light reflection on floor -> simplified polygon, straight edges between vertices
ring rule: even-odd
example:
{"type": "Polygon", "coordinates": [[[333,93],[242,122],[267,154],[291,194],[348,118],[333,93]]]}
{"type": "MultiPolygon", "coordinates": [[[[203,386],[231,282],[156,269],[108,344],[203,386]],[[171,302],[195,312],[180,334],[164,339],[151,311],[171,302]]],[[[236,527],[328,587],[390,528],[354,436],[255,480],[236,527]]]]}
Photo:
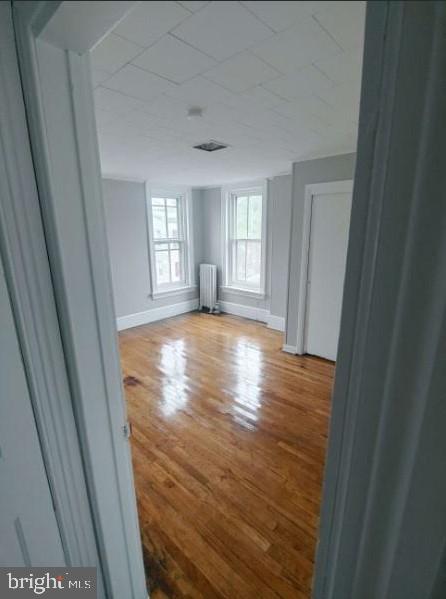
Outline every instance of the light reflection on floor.
{"type": "Polygon", "coordinates": [[[262,353],[257,345],[253,345],[252,340],[242,337],[237,342],[235,349],[235,368],[236,381],[234,393],[234,403],[233,408],[234,416],[234,420],[246,428],[254,428],[253,423],[257,422],[259,415],[258,411],[261,406],[261,390],[260,386],[263,363],[262,353]]]}
{"type": "Polygon", "coordinates": [[[187,380],[186,371],[185,343],[184,339],[177,339],[166,344],[161,347],[160,367],[163,373],[162,394],[162,401],[160,405],[162,414],[166,417],[172,416],[179,410],[185,407],[189,398],[186,383],[187,380]]]}
{"type": "MultiPolygon", "coordinates": [[[[259,418],[259,411],[262,406],[261,399],[261,383],[263,363],[262,352],[259,347],[253,344],[252,339],[243,337],[238,339],[234,348],[234,355],[235,361],[232,368],[232,375],[226,374],[235,380],[234,387],[231,393],[233,399],[233,403],[231,411],[234,421],[245,428],[255,430],[255,424],[259,418]]],[[[162,381],[160,410],[164,417],[174,416],[177,412],[185,408],[190,398],[190,392],[187,383],[186,367],[187,363],[184,339],[175,339],[161,347],[159,367],[163,374],[162,381]]]]}

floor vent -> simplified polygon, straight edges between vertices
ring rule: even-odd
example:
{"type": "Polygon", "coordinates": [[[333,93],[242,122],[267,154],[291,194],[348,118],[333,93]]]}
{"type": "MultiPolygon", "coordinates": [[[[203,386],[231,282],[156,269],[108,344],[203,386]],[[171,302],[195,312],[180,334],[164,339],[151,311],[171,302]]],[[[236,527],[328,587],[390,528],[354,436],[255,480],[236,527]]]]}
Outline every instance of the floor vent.
{"type": "Polygon", "coordinates": [[[210,140],[210,141],[202,143],[198,145],[192,146],[196,149],[202,150],[208,152],[212,152],[223,149],[227,148],[228,146],[220,142],[214,140],[210,140]]]}

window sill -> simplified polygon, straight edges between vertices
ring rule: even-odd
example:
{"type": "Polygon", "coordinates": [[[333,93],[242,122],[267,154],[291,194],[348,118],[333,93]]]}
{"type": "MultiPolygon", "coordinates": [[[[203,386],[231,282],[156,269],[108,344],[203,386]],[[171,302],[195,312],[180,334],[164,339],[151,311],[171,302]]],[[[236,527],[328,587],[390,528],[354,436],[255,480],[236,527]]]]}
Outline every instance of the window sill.
{"type": "Polygon", "coordinates": [[[186,285],[188,286],[177,287],[164,290],[158,290],[148,295],[153,299],[156,299],[173,296],[184,294],[184,293],[193,291],[198,289],[198,285],[186,285]]]}
{"type": "Polygon", "coordinates": [[[221,291],[231,293],[242,296],[255,298],[256,299],[265,299],[266,295],[264,291],[258,290],[254,290],[232,286],[225,285],[227,286],[221,286],[220,289],[221,291]]]}

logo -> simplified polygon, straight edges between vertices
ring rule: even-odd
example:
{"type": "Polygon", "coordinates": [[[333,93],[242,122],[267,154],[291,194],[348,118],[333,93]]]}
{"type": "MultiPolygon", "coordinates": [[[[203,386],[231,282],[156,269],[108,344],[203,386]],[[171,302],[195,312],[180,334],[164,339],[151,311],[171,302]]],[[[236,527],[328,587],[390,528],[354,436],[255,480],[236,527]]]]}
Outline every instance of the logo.
{"type": "Polygon", "coordinates": [[[92,599],[97,597],[96,590],[96,568],[21,568],[0,568],[0,598],[5,599],[26,599],[32,597],[67,597],[83,599],[92,599]]]}

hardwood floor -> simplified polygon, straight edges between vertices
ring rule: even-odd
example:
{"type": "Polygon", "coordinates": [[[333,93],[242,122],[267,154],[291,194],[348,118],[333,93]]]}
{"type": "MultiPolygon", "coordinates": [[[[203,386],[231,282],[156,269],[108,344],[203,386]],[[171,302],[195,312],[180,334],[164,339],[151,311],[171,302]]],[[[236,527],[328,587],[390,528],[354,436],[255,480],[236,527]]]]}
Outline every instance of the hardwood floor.
{"type": "Polygon", "coordinates": [[[313,567],[334,365],[318,358],[293,356],[281,352],[282,335],[258,323],[227,315],[216,316],[193,313],[120,332],[121,358],[130,420],[133,426],[132,450],[138,506],[147,573],[153,599],[188,597],[193,598],[309,598],[313,567]]]}

